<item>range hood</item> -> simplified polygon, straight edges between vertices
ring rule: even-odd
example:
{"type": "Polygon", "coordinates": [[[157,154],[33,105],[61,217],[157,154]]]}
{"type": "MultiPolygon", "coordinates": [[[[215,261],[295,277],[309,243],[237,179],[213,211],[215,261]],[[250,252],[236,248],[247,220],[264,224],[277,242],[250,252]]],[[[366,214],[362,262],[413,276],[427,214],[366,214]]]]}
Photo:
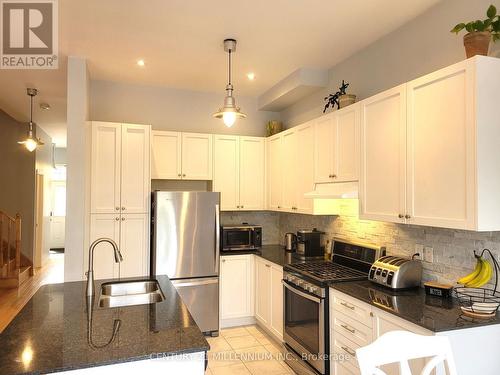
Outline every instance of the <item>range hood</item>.
{"type": "Polygon", "coordinates": [[[313,191],[304,194],[304,198],[315,199],[358,199],[358,182],[337,182],[335,183],[321,183],[315,184],[315,187],[313,191]]]}

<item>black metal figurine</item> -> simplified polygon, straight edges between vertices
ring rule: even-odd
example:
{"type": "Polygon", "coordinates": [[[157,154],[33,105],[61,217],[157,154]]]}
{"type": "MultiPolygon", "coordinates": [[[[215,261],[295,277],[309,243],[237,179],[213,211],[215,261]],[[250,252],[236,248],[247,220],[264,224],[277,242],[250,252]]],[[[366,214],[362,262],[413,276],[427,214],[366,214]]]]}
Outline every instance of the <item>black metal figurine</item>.
{"type": "Polygon", "coordinates": [[[336,105],[338,110],[340,107],[339,99],[341,95],[345,95],[346,94],[346,90],[349,85],[349,83],[345,83],[342,79],[342,84],[338,91],[337,92],[333,94],[329,94],[329,96],[325,97],[324,100],[327,101],[324,108],[323,113],[325,113],[327,109],[331,106],[332,110],[336,105]]]}

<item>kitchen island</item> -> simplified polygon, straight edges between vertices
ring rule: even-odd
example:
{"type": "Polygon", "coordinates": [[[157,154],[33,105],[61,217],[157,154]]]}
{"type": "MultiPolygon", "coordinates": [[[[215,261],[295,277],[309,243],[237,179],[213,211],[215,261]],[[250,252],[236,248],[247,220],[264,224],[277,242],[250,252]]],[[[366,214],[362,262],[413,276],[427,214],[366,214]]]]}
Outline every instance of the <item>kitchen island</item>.
{"type": "MultiPolygon", "coordinates": [[[[157,279],[164,297],[163,301],[157,303],[111,308],[100,307],[98,302],[102,283],[109,280],[96,280],[96,294],[89,305],[85,294],[86,282],[74,282],[46,285],[40,288],[0,336],[0,373],[5,375],[16,374],[42,374],[60,372],[68,372],[72,374],[94,374],[118,372],[124,373],[143,371],[154,374],[162,372],[204,374],[206,353],[209,349],[208,343],[172,284],[167,276],[158,276],[157,279]]],[[[140,280],[132,278],[127,280],[140,280]]]]}

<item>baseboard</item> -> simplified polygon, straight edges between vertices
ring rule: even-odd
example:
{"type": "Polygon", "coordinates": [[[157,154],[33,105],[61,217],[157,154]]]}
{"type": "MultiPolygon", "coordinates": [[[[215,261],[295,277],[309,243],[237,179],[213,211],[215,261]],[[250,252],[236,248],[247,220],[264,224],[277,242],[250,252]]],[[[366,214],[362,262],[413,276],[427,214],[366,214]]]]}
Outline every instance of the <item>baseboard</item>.
{"type": "Polygon", "coordinates": [[[226,328],[236,327],[239,326],[252,325],[256,323],[256,321],[255,317],[251,316],[249,317],[235,318],[227,319],[223,319],[220,323],[221,329],[226,328]]]}

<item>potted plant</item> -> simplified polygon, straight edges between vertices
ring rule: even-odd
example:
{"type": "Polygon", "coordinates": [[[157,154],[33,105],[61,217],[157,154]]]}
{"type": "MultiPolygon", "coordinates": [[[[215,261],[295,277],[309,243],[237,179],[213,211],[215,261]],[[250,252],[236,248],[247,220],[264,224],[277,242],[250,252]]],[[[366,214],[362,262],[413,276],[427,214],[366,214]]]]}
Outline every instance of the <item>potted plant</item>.
{"type": "Polygon", "coordinates": [[[450,31],[457,34],[464,29],[468,32],[464,37],[464,43],[467,59],[476,55],[488,55],[489,46],[492,39],[495,42],[500,39],[500,17],[497,13],[497,9],[494,5],[490,5],[486,13],[488,19],[482,20],[471,21],[467,23],[459,23],[450,31]]]}

